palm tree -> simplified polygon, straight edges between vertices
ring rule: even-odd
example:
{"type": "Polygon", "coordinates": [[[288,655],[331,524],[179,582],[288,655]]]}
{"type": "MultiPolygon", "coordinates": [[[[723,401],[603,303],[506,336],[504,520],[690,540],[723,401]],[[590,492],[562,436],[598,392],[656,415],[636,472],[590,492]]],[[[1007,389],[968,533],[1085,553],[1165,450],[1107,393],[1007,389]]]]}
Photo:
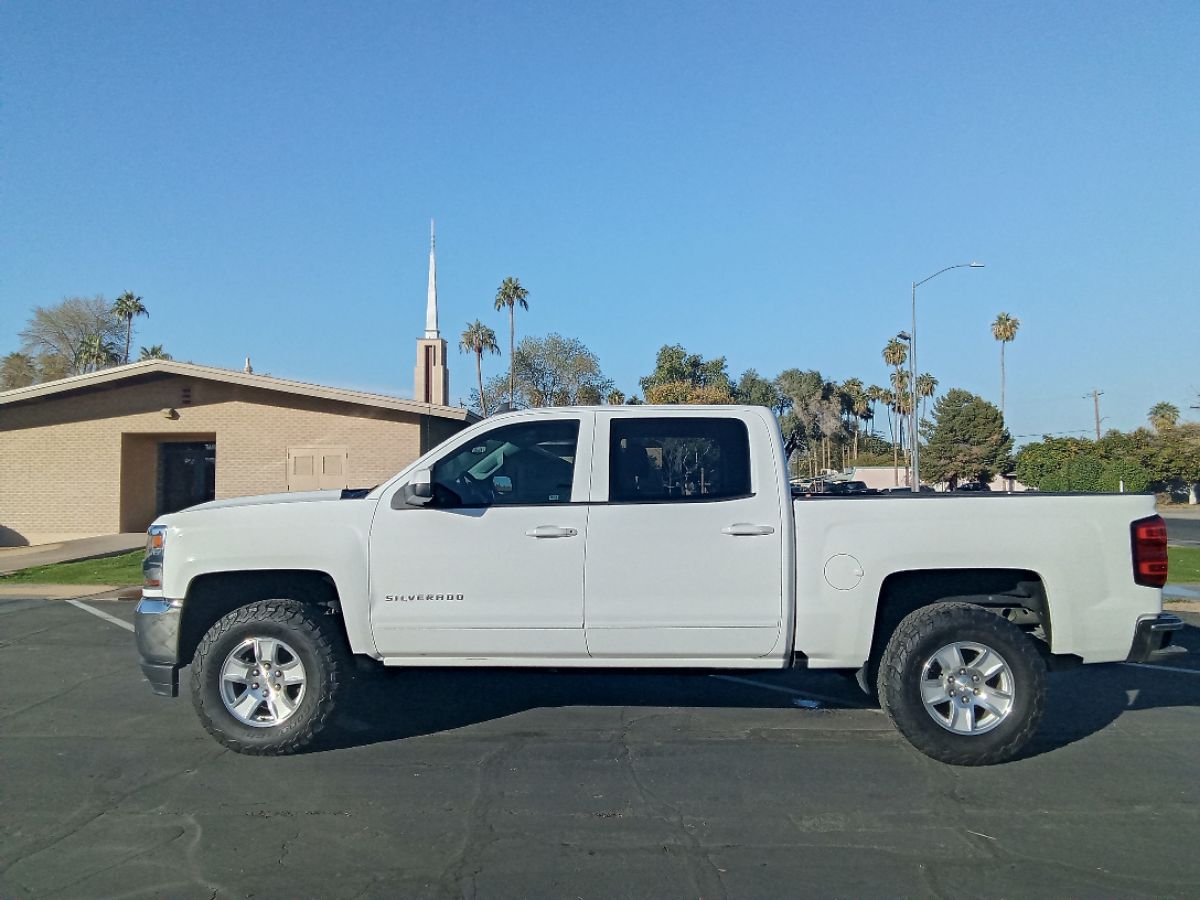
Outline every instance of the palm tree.
{"type": "MultiPolygon", "coordinates": [[[[872,385],[867,387],[865,393],[867,398],[871,405],[871,420],[873,421],[875,417],[875,405],[884,401],[885,389],[878,385],[872,385]]],[[[872,428],[872,435],[874,432],[874,428],[872,428]]]]}
{"type": "Polygon", "coordinates": [[[142,346],[140,349],[139,361],[152,360],[152,359],[169,360],[173,359],[172,355],[164,351],[162,344],[156,344],[149,347],[142,346]]]}
{"type": "Polygon", "coordinates": [[[938,380],[929,373],[922,373],[917,377],[916,384],[918,397],[921,402],[921,407],[918,418],[919,423],[924,417],[924,413],[925,405],[924,400],[932,398],[938,385],[938,380]]]}
{"type": "Polygon", "coordinates": [[[880,389],[879,396],[879,401],[883,403],[888,415],[889,437],[893,447],[893,483],[898,487],[898,448],[895,424],[893,413],[896,409],[897,397],[892,391],[885,389],[880,389]]]}
{"type": "Polygon", "coordinates": [[[495,332],[477,320],[468,324],[461,336],[459,348],[461,352],[473,352],[476,357],[477,379],[482,414],[486,417],[488,413],[487,401],[484,391],[481,371],[482,357],[485,352],[499,353],[495,332]]]}
{"type": "Polygon", "coordinates": [[[862,381],[857,378],[851,378],[843,382],[839,389],[841,395],[843,408],[848,419],[853,418],[854,429],[851,458],[857,460],[859,437],[862,415],[868,408],[862,381]]]}
{"type": "Polygon", "coordinates": [[[623,405],[626,400],[624,393],[618,389],[614,389],[606,396],[606,402],[610,405],[623,405]]]}
{"type": "Polygon", "coordinates": [[[83,372],[94,371],[102,367],[116,363],[118,359],[116,348],[101,336],[96,334],[91,334],[84,337],[80,344],[76,362],[83,372]]]}
{"type": "Polygon", "coordinates": [[[1177,424],[1181,412],[1178,407],[1168,402],[1158,402],[1150,409],[1148,415],[1149,420],[1156,432],[1160,432],[1177,424]]]}
{"type": "Polygon", "coordinates": [[[1005,347],[1006,343],[1013,341],[1020,326],[1020,321],[1006,312],[1000,312],[991,326],[993,337],[1001,343],[1001,401],[1000,408],[1003,417],[1005,409],[1005,347]]]}
{"type": "Polygon", "coordinates": [[[522,287],[518,279],[513,277],[506,277],[499,288],[495,300],[495,310],[508,309],[510,320],[510,395],[509,402],[510,406],[514,403],[515,397],[515,310],[518,305],[523,309],[528,310],[527,295],[527,290],[522,287]]]}
{"type": "Polygon", "coordinates": [[[908,347],[906,343],[896,338],[891,338],[883,349],[882,354],[885,363],[895,369],[902,367],[907,360],[908,352],[908,347]]]}
{"type": "MultiPolygon", "coordinates": [[[[891,379],[894,391],[893,407],[897,414],[897,428],[893,443],[902,442],[905,431],[904,410],[907,405],[904,401],[903,391],[908,389],[908,374],[903,372],[903,366],[907,360],[909,349],[908,344],[895,337],[888,341],[882,352],[885,363],[893,368],[891,379]]],[[[898,450],[894,445],[894,469],[898,464],[898,450]]]]}
{"type": "Polygon", "coordinates": [[[113,305],[112,310],[114,316],[126,323],[126,337],[123,363],[129,363],[132,330],[132,320],[139,315],[148,317],[148,311],[142,302],[142,298],[135,295],[131,291],[126,291],[116,299],[113,305]]]}

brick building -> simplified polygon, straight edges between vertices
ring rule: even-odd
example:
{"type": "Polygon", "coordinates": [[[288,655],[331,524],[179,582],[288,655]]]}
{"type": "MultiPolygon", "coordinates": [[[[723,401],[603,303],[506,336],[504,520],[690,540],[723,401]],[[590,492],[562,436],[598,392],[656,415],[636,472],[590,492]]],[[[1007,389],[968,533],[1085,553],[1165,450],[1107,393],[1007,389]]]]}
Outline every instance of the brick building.
{"type": "Polygon", "coordinates": [[[212,499],[285,491],[374,486],[476,417],[464,409],[165,360],[150,360],[0,393],[0,546],[51,542],[85,536],[145,529],[156,515],[212,499]]]}
{"type": "Polygon", "coordinates": [[[214,499],[279,492],[375,486],[477,417],[467,410],[448,406],[447,346],[438,329],[435,244],[432,222],[425,332],[417,342],[414,400],[297,382],[252,373],[249,365],[241,372],[166,360],[148,360],[0,393],[0,546],[47,543],[97,535],[144,530],[156,516],[214,499]]]}

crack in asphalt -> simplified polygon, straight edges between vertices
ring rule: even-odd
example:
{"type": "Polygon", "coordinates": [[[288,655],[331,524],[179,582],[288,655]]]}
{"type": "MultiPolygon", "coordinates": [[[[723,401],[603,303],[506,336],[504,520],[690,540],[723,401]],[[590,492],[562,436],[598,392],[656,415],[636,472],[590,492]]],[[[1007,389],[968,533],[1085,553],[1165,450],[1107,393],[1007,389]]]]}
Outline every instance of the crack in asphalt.
{"type": "Polygon", "coordinates": [[[121,674],[128,674],[128,666],[121,667],[90,675],[50,695],[27,706],[0,715],[0,721],[5,721],[27,712],[33,710],[62,697],[85,685],[89,684],[100,678],[121,674]]]}
{"type": "Polygon", "coordinates": [[[484,755],[477,764],[475,788],[466,815],[466,826],[462,842],[455,854],[447,864],[438,880],[444,888],[450,886],[450,895],[463,896],[474,896],[478,893],[475,879],[483,868],[477,857],[496,837],[495,828],[488,820],[493,799],[492,795],[498,784],[498,760],[509,752],[515,752],[524,746],[524,740],[504,740],[500,745],[484,755]],[[467,871],[469,857],[474,857],[474,867],[467,871]],[[464,881],[470,879],[470,891],[465,890],[464,881]]]}
{"type": "MultiPolygon", "coordinates": [[[[202,766],[228,753],[223,747],[219,752],[215,753],[199,764],[167,774],[160,778],[138,785],[115,797],[105,801],[102,809],[94,810],[81,821],[70,825],[65,829],[44,837],[0,865],[0,875],[7,875],[18,865],[51,850],[105,816],[119,812],[122,804],[132,797],[146,790],[154,788],[186,775],[197,772],[202,766]]],[[[91,877],[96,871],[91,870],[73,884],[91,877]]]]}
{"type": "MultiPolygon", "coordinates": [[[[673,826],[683,838],[684,858],[694,897],[728,897],[728,893],[720,876],[719,870],[704,846],[694,832],[689,830],[679,807],[661,798],[646,785],[637,770],[635,756],[629,742],[629,733],[638,723],[666,715],[662,713],[653,713],[633,719],[627,717],[629,707],[623,707],[621,713],[622,730],[619,739],[622,752],[620,758],[642,802],[661,820],[673,826]]],[[[663,848],[667,853],[667,844],[663,848]]]]}

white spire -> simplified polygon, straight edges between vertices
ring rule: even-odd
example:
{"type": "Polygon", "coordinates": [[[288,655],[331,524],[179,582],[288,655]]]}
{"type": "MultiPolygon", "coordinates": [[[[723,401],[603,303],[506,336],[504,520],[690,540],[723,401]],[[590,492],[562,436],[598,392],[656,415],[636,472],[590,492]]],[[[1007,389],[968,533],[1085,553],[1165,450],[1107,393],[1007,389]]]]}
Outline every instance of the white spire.
{"type": "Polygon", "coordinates": [[[431,218],[431,241],[429,263],[425,339],[441,339],[438,327],[437,306],[436,271],[436,262],[435,249],[436,241],[434,220],[431,218]]]}

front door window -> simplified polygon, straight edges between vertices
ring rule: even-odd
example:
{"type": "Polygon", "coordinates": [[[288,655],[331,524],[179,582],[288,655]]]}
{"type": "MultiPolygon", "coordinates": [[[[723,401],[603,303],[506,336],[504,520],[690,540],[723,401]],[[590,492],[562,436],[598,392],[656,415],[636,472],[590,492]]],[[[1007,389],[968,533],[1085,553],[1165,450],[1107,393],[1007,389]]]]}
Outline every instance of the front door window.
{"type": "Polygon", "coordinates": [[[579,425],[578,419],[538,422],[526,422],[500,427],[485,433],[459,447],[434,465],[432,472],[433,490],[432,506],[443,509],[481,507],[500,505],[549,505],[570,503],[574,472],[579,425]]]}

